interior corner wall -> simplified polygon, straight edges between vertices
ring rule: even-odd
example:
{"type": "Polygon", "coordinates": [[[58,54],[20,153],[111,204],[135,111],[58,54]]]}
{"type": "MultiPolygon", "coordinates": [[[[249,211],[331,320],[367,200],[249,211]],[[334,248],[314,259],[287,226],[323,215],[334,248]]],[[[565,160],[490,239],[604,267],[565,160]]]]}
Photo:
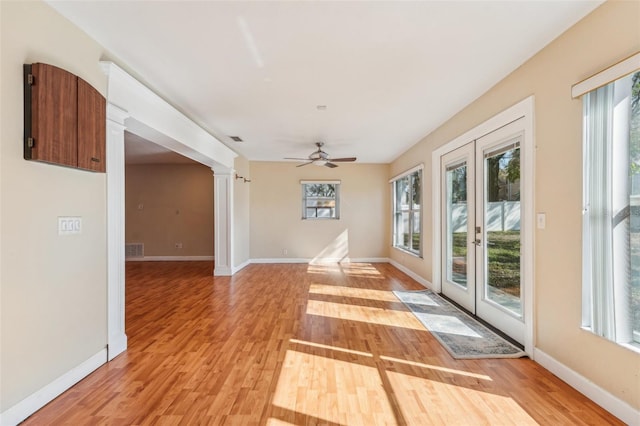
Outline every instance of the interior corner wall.
{"type": "Polygon", "coordinates": [[[331,259],[347,257],[354,259],[371,258],[387,258],[389,243],[390,191],[388,164],[357,164],[342,163],[334,169],[309,165],[302,168],[291,162],[262,162],[252,161],[250,165],[251,174],[250,215],[251,259],[331,259]],[[302,191],[300,182],[304,180],[340,180],[340,220],[302,220],[302,191]]]}
{"type": "Polygon", "coordinates": [[[105,96],[107,79],[98,65],[104,49],[42,1],[18,2],[1,1],[0,28],[0,197],[1,201],[0,280],[0,413],[5,411],[105,349],[107,336],[106,175],[23,160],[23,64],[37,62],[49,63],[70,71],[87,81],[105,96]],[[82,216],[82,231],[80,235],[58,236],[57,216],[82,216]]]}
{"type": "Polygon", "coordinates": [[[244,178],[251,181],[250,165],[248,160],[242,156],[238,156],[235,160],[234,168],[237,176],[241,176],[243,179],[234,179],[234,186],[233,195],[234,199],[233,230],[233,267],[236,268],[246,264],[250,259],[250,196],[253,182],[245,182],[244,178]]]}
{"type": "Polygon", "coordinates": [[[632,407],[640,410],[640,355],[581,329],[581,300],[582,124],[582,100],[571,98],[571,86],[640,50],[640,2],[608,1],[575,25],[486,93],[406,152],[391,165],[390,175],[394,175],[414,165],[417,158],[425,162],[424,227],[424,260],[412,259],[392,249],[391,257],[428,280],[432,278],[432,255],[431,216],[432,198],[438,193],[436,188],[431,188],[431,156],[433,151],[493,116],[531,95],[535,95],[535,211],[546,213],[546,229],[535,231],[535,313],[535,347],[632,407]]]}
{"type": "Polygon", "coordinates": [[[126,165],[125,170],[125,243],[144,243],[144,257],[166,257],[213,256],[214,234],[213,199],[213,172],[209,167],[196,163],[191,164],[144,164],[126,165]]]}

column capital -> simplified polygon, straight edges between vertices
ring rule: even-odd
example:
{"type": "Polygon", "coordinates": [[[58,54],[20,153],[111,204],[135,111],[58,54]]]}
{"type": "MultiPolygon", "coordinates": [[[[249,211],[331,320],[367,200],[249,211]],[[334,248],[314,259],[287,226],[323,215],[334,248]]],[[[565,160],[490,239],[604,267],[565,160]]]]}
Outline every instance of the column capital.
{"type": "Polygon", "coordinates": [[[121,126],[125,126],[125,120],[130,117],[129,112],[122,108],[116,105],[111,103],[107,103],[106,110],[107,120],[112,122],[121,126]]]}
{"type": "Polygon", "coordinates": [[[211,169],[214,174],[220,176],[224,175],[233,176],[235,173],[235,169],[225,166],[222,164],[218,163],[211,167],[211,169]]]}

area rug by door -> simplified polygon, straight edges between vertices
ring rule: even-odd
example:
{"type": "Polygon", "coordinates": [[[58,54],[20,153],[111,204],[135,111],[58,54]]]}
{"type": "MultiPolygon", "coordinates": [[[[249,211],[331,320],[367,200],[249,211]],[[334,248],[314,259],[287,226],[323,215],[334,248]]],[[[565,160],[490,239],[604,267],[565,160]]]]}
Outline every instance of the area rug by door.
{"type": "Polygon", "coordinates": [[[453,357],[457,359],[499,358],[517,358],[526,356],[526,353],[485,326],[466,313],[462,311],[446,300],[430,290],[422,290],[420,291],[394,291],[395,295],[411,310],[418,319],[434,336],[453,357]]]}

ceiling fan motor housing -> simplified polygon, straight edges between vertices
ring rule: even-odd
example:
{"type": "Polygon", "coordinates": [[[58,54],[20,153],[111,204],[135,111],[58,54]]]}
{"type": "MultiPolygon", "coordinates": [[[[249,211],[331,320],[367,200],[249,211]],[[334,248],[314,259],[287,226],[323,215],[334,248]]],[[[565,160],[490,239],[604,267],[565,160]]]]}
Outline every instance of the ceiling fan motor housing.
{"type": "Polygon", "coordinates": [[[295,158],[285,157],[285,159],[297,160],[308,161],[295,167],[299,167],[311,164],[333,168],[337,167],[337,165],[331,162],[351,162],[356,161],[356,157],[336,158],[330,158],[328,154],[322,150],[323,142],[316,142],[317,150],[308,156],[308,159],[299,158],[295,158]]]}

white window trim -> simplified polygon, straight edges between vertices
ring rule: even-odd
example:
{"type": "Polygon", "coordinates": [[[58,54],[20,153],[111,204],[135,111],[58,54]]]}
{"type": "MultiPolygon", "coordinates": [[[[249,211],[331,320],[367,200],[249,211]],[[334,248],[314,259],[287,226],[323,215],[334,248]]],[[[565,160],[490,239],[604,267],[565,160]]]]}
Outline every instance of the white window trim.
{"type": "Polygon", "coordinates": [[[589,92],[606,85],[624,76],[640,69],[640,52],[639,52],[615,64],[584,80],[573,85],[571,89],[573,99],[578,98],[589,92]]]}
{"type": "Polygon", "coordinates": [[[424,219],[423,215],[424,189],[424,163],[421,163],[395,176],[389,180],[391,187],[391,195],[392,201],[391,205],[392,213],[392,230],[391,234],[392,242],[391,246],[395,249],[421,259],[423,258],[423,229],[424,231],[423,223],[424,219]],[[421,183],[420,206],[420,250],[417,252],[404,247],[398,246],[395,243],[395,215],[396,211],[395,200],[395,183],[396,181],[413,174],[418,171],[421,171],[421,183]]]}
{"type": "Polygon", "coordinates": [[[302,191],[302,213],[301,218],[303,221],[312,220],[310,221],[321,220],[340,220],[341,213],[340,212],[341,184],[341,180],[300,180],[300,183],[302,191]],[[335,210],[336,214],[335,217],[306,217],[306,201],[304,189],[305,184],[332,184],[337,185],[336,192],[336,203],[335,210]]]}
{"type": "MultiPolygon", "coordinates": [[[[572,96],[574,99],[582,97],[586,94],[616,81],[630,74],[640,71],[640,51],[627,58],[572,86],[572,96]]],[[[616,329],[615,336],[615,340],[601,336],[611,342],[613,342],[634,352],[640,353],[640,348],[638,332],[633,330],[630,331],[631,335],[616,329]]],[[[590,313],[591,306],[590,289],[585,289],[585,284],[583,281],[582,286],[582,329],[599,336],[593,329],[593,319],[590,313]]],[[[586,246],[583,244],[582,250],[583,274],[585,277],[588,272],[584,261],[586,246]]],[[[585,124],[583,121],[583,139],[586,131],[585,124]]],[[[584,190],[584,181],[585,177],[583,175],[583,192],[584,190]]],[[[584,235],[584,222],[583,224],[583,239],[584,235]]]]}
{"type": "Polygon", "coordinates": [[[398,180],[407,176],[414,173],[419,170],[424,170],[424,163],[421,163],[417,165],[408,170],[405,171],[395,176],[389,180],[389,183],[393,183],[398,180]]]}
{"type": "Polygon", "coordinates": [[[300,180],[300,184],[341,184],[341,180],[300,180]]]}

